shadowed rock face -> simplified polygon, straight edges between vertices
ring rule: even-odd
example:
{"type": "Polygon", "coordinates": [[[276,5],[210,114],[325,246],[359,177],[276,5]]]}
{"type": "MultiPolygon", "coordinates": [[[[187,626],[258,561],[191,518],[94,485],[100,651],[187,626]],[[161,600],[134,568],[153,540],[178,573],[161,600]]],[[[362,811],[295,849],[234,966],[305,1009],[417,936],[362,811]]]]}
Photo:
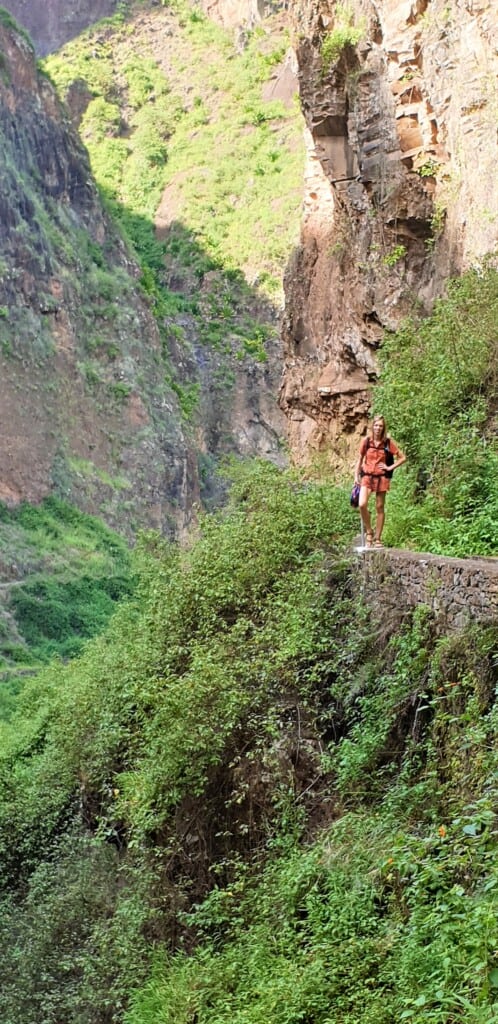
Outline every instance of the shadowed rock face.
{"type": "Polygon", "coordinates": [[[376,353],[385,329],[395,329],[403,317],[414,311],[429,311],[445,280],[496,247],[498,234],[498,151],[496,127],[498,55],[495,43],[498,27],[498,10],[492,0],[456,0],[450,6],[442,0],[355,0],[349,6],[359,38],[344,46],[325,68],[321,48],[340,23],[337,5],[327,0],[296,1],[289,7],[295,33],[301,101],[305,117],[308,158],[301,242],[288,267],[283,332],[285,364],[280,403],[288,418],[290,446],[296,460],[304,463],[325,450],[333,467],[350,461],[369,411],[369,388],[376,375],[376,353]]]}
{"type": "Polygon", "coordinates": [[[28,32],[33,40],[37,54],[42,56],[55,51],[68,41],[75,37],[92,24],[115,13],[118,6],[118,0],[44,0],[7,0],[3,5],[28,32]]]}

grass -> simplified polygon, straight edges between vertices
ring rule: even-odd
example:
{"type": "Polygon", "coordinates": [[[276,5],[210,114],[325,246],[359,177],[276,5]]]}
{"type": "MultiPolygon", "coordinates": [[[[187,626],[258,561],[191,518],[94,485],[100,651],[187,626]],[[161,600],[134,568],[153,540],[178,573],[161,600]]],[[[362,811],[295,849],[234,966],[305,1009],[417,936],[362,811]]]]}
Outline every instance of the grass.
{"type": "MultiPolygon", "coordinates": [[[[301,123],[297,108],[286,108],[279,102],[263,101],[262,88],[285,53],[286,41],[281,32],[254,31],[244,52],[238,54],[229,34],[186,4],[175,4],[178,19],[176,52],[167,78],[150,52],[150,42],[137,36],[132,42],[123,24],[106,33],[90,32],[45,61],[45,66],[63,94],[73,79],[82,77],[94,95],[81,122],[81,134],[89,150],[95,177],[107,195],[131,212],[153,220],[162,191],[167,184],[176,190],[182,223],[215,266],[230,270],[242,270],[249,279],[261,273],[278,278],[297,235],[300,208],[303,156],[300,138],[301,123]]],[[[188,265],[188,250],[181,253],[188,265]]]]}
{"type": "Polygon", "coordinates": [[[498,452],[495,433],[496,402],[498,397],[496,325],[498,314],[498,272],[491,261],[487,266],[469,271],[460,278],[449,282],[446,295],[437,302],[431,316],[423,320],[408,320],[396,334],[387,336],[380,353],[381,377],[374,395],[375,410],[386,415],[389,430],[408,455],[408,466],[401,471],[389,499],[389,516],[386,522],[386,541],[395,546],[411,546],[419,550],[452,555],[494,555],[497,551],[495,524],[498,516],[498,452]]]}

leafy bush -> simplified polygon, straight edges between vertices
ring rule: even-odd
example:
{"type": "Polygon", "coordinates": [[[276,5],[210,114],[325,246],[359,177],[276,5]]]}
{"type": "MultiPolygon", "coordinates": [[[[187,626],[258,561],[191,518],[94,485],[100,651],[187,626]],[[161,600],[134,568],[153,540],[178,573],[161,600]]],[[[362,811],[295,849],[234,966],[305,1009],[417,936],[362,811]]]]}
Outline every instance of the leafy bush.
{"type": "Polygon", "coordinates": [[[23,503],[15,510],[0,505],[0,542],[4,559],[12,563],[20,577],[9,590],[9,608],[24,642],[13,649],[10,634],[0,638],[0,652],[7,663],[21,660],[28,666],[56,655],[71,657],[80,651],[84,640],[101,631],[120,600],[130,594],[133,586],[129,553],[125,542],[102,522],[51,496],[38,506],[23,503]]]}
{"type": "MultiPolygon", "coordinates": [[[[278,1024],[308,1020],[324,1024],[338,1020],[351,1024],[405,1020],[423,1024],[447,1024],[458,1019],[491,1024],[498,1008],[498,974],[495,964],[497,932],[495,855],[496,753],[489,753],[469,770],[469,750],[475,755],[496,731],[496,708],[481,687],[497,645],[490,632],[433,642],[428,615],[422,611],[411,626],[392,636],[390,658],[383,658],[386,686],[380,691],[374,670],[360,698],[346,683],[353,643],[344,652],[345,679],[338,676],[331,690],[334,701],[345,700],[353,739],[330,744],[331,757],[361,783],[355,801],[309,845],[280,841],[267,868],[259,877],[242,868],[226,887],[218,886],[187,916],[202,941],[194,954],[157,952],[150,982],[135,996],[128,1024],[149,1024],[159,1018],[167,1024],[185,1024],[194,1018],[203,1024],[263,1024],[270,1019],[278,1024]],[[410,727],[418,729],[417,740],[398,733],[410,704],[414,707],[410,727]],[[368,754],[359,775],[355,746],[368,754]],[[463,746],[467,748],[457,761],[447,760],[463,746]],[[385,728],[386,700],[390,702],[387,733],[385,728]]],[[[357,665],[366,666],[362,651],[357,665]]]]}
{"type": "Polygon", "coordinates": [[[11,605],[19,628],[25,640],[35,657],[45,660],[55,654],[70,658],[81,651],[82,640],[100,633],[115,609],[116,602],[130,594],[131,585],[129,576],[98,579],[82,575],[78,579],[66,582],[50,579],[35,581],[15,589],[12,594],[11,605]]]}
{"type": "Polygon", "coordinates": [[[348,7],[337,3],[334,16],[334,25],[331,31],[327,33],[323,40],[321,48],[322,70],[323,74],[327,73],[332,65],[336,64],[342,54],[347,47],[355,47],[363,35],[364,29],[361,25],[355,26],[353,11],[348,7]]]}
{"type": "Polygon", "coordinates": [[[428,611],[418,610],[412,621],[365,611],[342,546],[354,520],[345,492],[258,464],[231,468],[232,494],[226,510],[202,518],[196,540],[181,551],[152,534],[143,535],[136,555],[140,578],[135,595],[118,610],[104,635],[87,644],[83,656],[68,665],[51,665],[23,689],[18,713],[3,727],[0,751],[0,851],[3,909],[0,1013],[5,1021],[54,1024],[77,1015],[81,1024],[148,1024],[153,1021],[251,1024],[344,1021],[449,1024],[462,1011],[475,1024],[490,1024],[496,1009],[496,834],[496,630],[437,638],[428,611]],[[148,982],[143,983],[151,955],[155,966],[148,982]]]}
{"type": "Polygon", "coordinates": [[[398,479],[392,495],[386,531],[386,539],[393,544],[410,544],[420,549],[458,555],[492,553],[497,549],[492,525],[498,517],[498,452],[493,439],[492,411],[495,406],[497,390],[496,368],[498,355],[496,324],[498,316],[498,272],[492,265],[467,272],[462,278],[450,282],[445,297],[438,301],[431,316],[424,320],[407,322],[396,334],[387,336],[380,354],[381,378],[375,392],[375,409],[385,415],[392,434],[409,455],[408,471],[403,483],[398,479]]]}

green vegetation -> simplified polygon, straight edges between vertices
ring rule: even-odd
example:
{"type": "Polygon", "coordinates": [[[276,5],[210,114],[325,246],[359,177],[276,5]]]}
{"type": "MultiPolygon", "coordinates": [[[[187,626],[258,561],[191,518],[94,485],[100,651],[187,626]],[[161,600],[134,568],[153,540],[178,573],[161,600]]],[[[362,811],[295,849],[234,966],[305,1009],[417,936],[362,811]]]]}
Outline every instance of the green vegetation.
{"type": "MultiPolygon", "coordinates": [[[[7,1024],[336,1024],[493,1024],[498,1014],[498,886],[496,824],[498,761],[497,628],[441,635],[428,609],[365,608],[359,570],[346,551],[357,522],[345,488],[315,484],[265,464],[231,468],[232,490],[226,509],[201,519],[187,547],[180,549],[152,533],[140,537],[131,571],[125,543],[96,521],[53,499],[38,508],[0,509],[0,557],[13,575],[0,633],[4,672],[14,680],[0,695],[0,1019],[7,1024]],[[35,678],[20,676],[56,655],[35,678]]],[[[261,102],[261,86],[278,55],[266,36],[255,32],[243,54],[197,10],[178,7],[184,41],[175,48],[177,82],[166,82],[155,58],[140,49],[122,13],[74,52],[70,75],[84,77],[94,94],[82,125],[107,201],[141,258],[143,287],[151,299],[166,342],[187,349],[192,320],[206,349],[263,360],[270,327],[253,321],[247,275],[254,250],[269,282],[284,253],[272,251],[253,215],[274,201],[288,126],[281,108],[261,102]],[[182,213],[158,243],[152,218],[166,180],[182,213]],[[214,130],[214,96],[232,144],[214,130]],[[231,61],[233,93],[225,89],[221,53],[231,61]],[[182,290],[165,285],[177,274],[182,290]]],[[[486,266],[452,283],[428,320],[410,322],[385,342],[375,404],[410,459],[389,496],[388,541],[460,554],[495,551],[498,455],[495,446],[498,273],[486,266]]],[[[129,384],[101,379],[95,354],[114,359],[113,334],[127,280],[108,274],[105,250],[84,236],[78,254],[89,310],[101,309],[103,326],[89,332],[82,369],[88,385],[120,404],[129,384]]],[[[180,381],[165,366],[165,384],[176,392],[185,420],[192,420],[202,398],[197,380],[180,381]]],[[[232,369],[220,359],[214,386],[229,388],[232,369]]],[[[76,252],[58,222],[50,244],[76,252]]],[[[75,458],[69,468],[84,477],[93,465],[75,458]]],[[[400,245],[387,256],[393,266],[403,255],[400,245]]],[[[67,74],[67,64],[54,62],[54,73],[67,74]]]]}
{"type": "Polygon", "coordinates": [[[34,50],[33,44],[28,32],[26,31],[4,7],[0,7],[0,25],[12,31],[21,36],[28,45],[31,50],[34,50]]]}
{"type": "Polygon", "coordinates": [[[129,36],[134,24],[114,24],[106,31],[91,31],[45,61],[45,66],[63,94],[74,79],[83,79],[94,96],[81,122],[81,134],[88,148],[96,178],[147,266],[144,239],[136,236],[133,218],[137,215],[152,222],[166,183],[173,189],[185,233],[181,245],[173,238],[170,252],[185,266],[193,265],[198,275],[212,269],[265,273],[279,279],[297,230],[301,191],[302,151],[297,107],[288,110],[279,102],[264,101],[261,93],[274,68],[285,54],[286,42],[280,30],[257,29],[251,34],[244,52],[238,54],[229,35],[199,12],[179,3],[174,6],[179,19],[168,79],[161,69],[146,35],[129,36]],[[201,249],[205,253],[203,266],[196,263],[201,249]]]}
{"type": "Polygon", "coordinates": [[[65,658],[79,654],[85,639],[101,632],[119,600],[131,593],[132,583],[129,551],[124,541],[100,521],[52,497],[36,507],[24,503],[12,511],[0,505],[0,561],[3,577],[11,581],[2,585],[3,604],[0,619],[0,670],[4,676],[3,697],[7,693],[6,680],[11,680],[15,690],[19,673],[27,666],[32,670],[55,655],[65,658]],[[13,616],[14,630],[8,626],[13,616]]]}
{"type": "Polygon", "coordinates": [[[340,551],[355,519],[343,490],[301,482],[266,465],[235,469],[231,500],[224,512],[203,518],[197,540],[183,553],[153,535],[143,536],[136,556],[140,582],[134,597],[118,611],[104,635],[88,644],[81,658],[66,666],[51,666],[23,688],[17,716],[3,730],[0,760],[0,856],[2,861],[0,1007],[5,1024],[48,1024],[71,1019],[84,1023],[242,1024],[356,1023],[491,1024],[498,1011],[496,829],[496,630],[474,629],[447,637],[437,635],[427,609],[405,617],[401,610],[366,612],[349,562],[340,551]]]}
{"type": "Polygon", "coordinates": [[[389,253],[382,257],[382,263],[389,267],[393,267],[401,260],[405,257],[407,250],[405,245],[399,244],[392,249],[389,253]]]}
{"type": "Polygon", "coordinates": [[[441,165],[434,159],[429,157],[424,163],[416,168],[416,172],[422,177],[435,177],[441,165]]]}
{"type": "Polygon", "coordinates": [[[459,555],[496,553],[496,523],[498,519],[498,453],[496,442],[497,361],[498,271],[490,264],[449,283],[446,296],[437,302],[430,318],[408,321],[399,331],[386,337],[380,356],[382,370],[380,383],[375,392],[375,409],[384,413],[393,436],[409,456],[409,464],[399,474],[389,500],[389,516],[386,522],[386,541],[395,546],[412,546],[420,550],[459,555]]]}
{"type": "Polygon", "coordinates": [[[364,34],[364,25],[354,25],[354,12],[347,5],[336,4],[334,15],[334,28],[324,36],[321,48],[322,72],[324,76],[338,61],[346,48],[356,46],[364,34]]]}

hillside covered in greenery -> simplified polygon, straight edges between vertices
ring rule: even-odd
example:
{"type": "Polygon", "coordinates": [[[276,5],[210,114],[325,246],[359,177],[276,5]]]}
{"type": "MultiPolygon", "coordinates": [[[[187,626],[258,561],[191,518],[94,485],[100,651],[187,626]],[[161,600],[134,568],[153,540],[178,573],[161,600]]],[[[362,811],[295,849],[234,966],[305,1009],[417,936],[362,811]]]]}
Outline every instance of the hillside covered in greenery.
{"type": "MultiPolygon", "coordinates": [[[[357,522],[344,485],[312,482],[261,463],[233,467],[231,499],[224,511],[204,516],[188,547],[181,550],[152,533],[143,535],[134,556],[132,594],[127,554],[95,522],[56,504],[4,514],[2,526],[21,559],[20,533],[41,547],[72,550],[76,572],[93,566],[95,587],[84,613],[99,630],[106,586],[99,573],[120,568],[129,595],[104,631],[72,662],[54,661],[5,703],[0,750],[1,966],[0,1015],[5,1024],[56,1024],[65,1019],[88,1024],[267,1024],[392,1024],[401,1020],[421,1024],[493,1024],[498,1008],[496,833],[497,626],[443,635],[423,605],[413,614],[363,606],[358,566],[348,553],[357,522]]],[[[459,553],[496,551],[491,525],[496,520],[495,369],[497,273],[491,267],[453,283],[431,318],[386,340],[382,379],[375,396],[411,459],[390,494],[389,539],[459,553]]],[[[69,563],[46,589],[19,588],[19,608],[37,653],[74,653],[81,637],[37,635],[41,612],[62,626],[77,613],[69,563]]]]}
{"type": "MultiPolygon", "coordinates": [[[[494,1024],[498,1016],[498,636],[495,622],[445,633],[428,608],[366,606],[360,564],[351,549],[359,518],[349,504],[350,477],[320,480],[255,459],[224,466],[225,506],[200,516],[181,547],[151,530],[140,534],[133,552],[103,524],[58,500],[0,510],[0,556],[4,581],[1,647],[0,754],[0,1019],[3,1024],[424,1024],[494,1024]]],[[[260,98],[283,54],[285,41],[255,30],[241,51],[197,9],[177,3],[170,13],[179,32],[158,54],[153,4],[134,22],[120,14],[46,63],[63,93],[77,77],[88,92],[81,128],[103,196],[141,265],[141,284],[151,297],[166,353],[167,370],[190,430],[201,415],[200,349],[216,354],[219,394],[226,396],[232,363],[264,360],[286,252],[291,245],[300,153],[294,146],[297,112],[260,98]],[[163,228],[155,221],[167,174],[182,217],[163,228]]],[[[408,456],[388,495],[387,544],[444,554],[495,556],[498,514],[497,387],[498,272],[490,259],[449,284],[428,318],[415,317],[384,339],[373,403],[408,456]]]]}
{"type": "Polygon", "coordinates": [[[373,394],[374,410],[383,411],[393,435],[408,453],[408,466],[399,475],[390,498],[390,523],[386,537],[391,545],[462,556],[497,554],[496,523],[498,519],[498,370],[498,273],[492,259],[448,283],[444,297],[437,301],[431,316],[406,321],[396,333],[386,334],[380,354],[381,375],[373,394]]]}
{"type": "MultiPolygon", "coordinates": [[[[126,599],[103,631],[71,662],[54,661],[10,698],[1,728],[0,781],[1,914],[0,1015],[4,1024],[233,1024],[493,1024],[498,1011],[497,751],[497,625],[443,634],[423,605],[414,614],[364,606],[359,570],[349,551],[358,523],[345,483],[318,482],[256,462],[231,467],[231,499],[224,510],[203,516],[187,547],[180,548],[151,533],[142,535],[133,558],[133,591],[127,558],[95,524],[56,504],[3,515],[5,528],[38,531],[39,545],[72,541],[79,573],[86,546],[89,565],[123,566],[126,599]]],[[[393,484],[386,533],[388,542],[455,554],[497,553],[493,529],[498,511],[496,431],[496,322],[498,275],[491,264],[452,283],[428,320],[409,323],[386,340],[375,400],[410,459],[393,484]]],[[[41,596],[49,615],[53,599],[70,611],[75,594],[57,582],[41,596]]],[[[51,651],[46,634],[31,639],[42,656],[51,651]]],[[[57,651],[73,654],[75,639],[69,634],[57,651]]],[[[29,587],[19,603],[29,621],[29,587]]],[[[87,606],[98,616],[100,597],[87,606]]]]}
{"type": "Polygon", "coordinates": [[[35,674],[39,666],[55,656],[67,659],[79,653],[86,639],[102,631],[118,602],[131,593],[133,586],[130,552],[127,543],[102,522],[55,498],[50,498],[37,507],[24,503],[13,510],[0,505],[0,677],[0,717],[7,715],[14,702],[13,698],[26,677],[35,674]]]}
{"type": "Polygon", "coordinates": [[[183,552],[152,535],[144,535],[136,555],[137,589],[100,638],[91,642],[82,656],[65,666],[55,663],[23,687],[17,713],[2,731],[0,829],[2,880],[0,1002],[4,1024],[55,1024],[61,1020],[142,1024],[337,1022],[444,1024],[459,1020],[490,1024],[497,1012],[496,741],[497,629],[473,627],[460,634],[440,635],[423,606],[415,614],[370,612],[362,604],[357,570],[343,550],[357,522],[343,490],[301,482],[265,465],[236,471],[229,508],[203,520],[198,538],[183,552]]]}

